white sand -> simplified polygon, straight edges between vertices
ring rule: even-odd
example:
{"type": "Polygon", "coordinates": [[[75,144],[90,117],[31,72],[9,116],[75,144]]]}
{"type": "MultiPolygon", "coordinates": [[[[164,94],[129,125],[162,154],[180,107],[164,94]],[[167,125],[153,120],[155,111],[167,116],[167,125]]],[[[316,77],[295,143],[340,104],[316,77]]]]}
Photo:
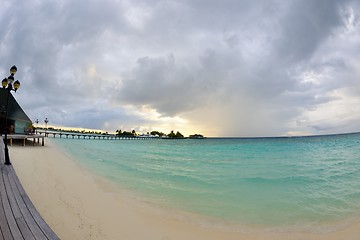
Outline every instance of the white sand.
{"type": "Polygon", "coordinates": [[[33,203],[45,220],[61,239],[66,240],[96,239],[129,240],[133,239],[140,240],[171,240],[175,239],[184,240],[194,240],[205,239],[209,240],[230,239],[253,239],[284,239],[288,240],[313,239],[355,240],[360,238],[360,223],[353,224],[341,230],[325,233],[295,232],[267,232],[263,231],[248,233],[231,232],[221,229],[201,226],[193,223],[179,220],[170,214],[164,214],[156,211],[150,206],[133,197],[125,191],[101,178],[80,167],[47,139],[45,147],[37,146],[10,146],[10,158],[19,178],[33,203]]]}

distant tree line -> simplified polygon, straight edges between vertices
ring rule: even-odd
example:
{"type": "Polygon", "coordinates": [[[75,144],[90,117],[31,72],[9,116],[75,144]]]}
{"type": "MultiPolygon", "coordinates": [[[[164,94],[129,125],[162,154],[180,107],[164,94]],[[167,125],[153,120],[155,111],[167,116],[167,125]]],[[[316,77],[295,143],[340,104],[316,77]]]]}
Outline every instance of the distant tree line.
{"type": "Polygon", "coordinates": [[[162,137],[166,135],[165,133],[157,131],[152,131],[151,130],[150,135],[162,137]]]}
{"type": "Polygon", "coordinates": [[[175,134],[174,131],[171,131],[167,136],[170,138],[184,138],[184,137],[178,130],[175,134]]]}
{"type": "Polygon", "coordinates": [[[204,138],[204,136],[200,134],[193,134],[195,135],[190,135],[189,138],[196,139],[200,139],[204,138]]]}
{"type": "Polygon", "coordinates": [[[120,130],[116,130],[116,135],[119,136],[129,137],[132,136],[136,136],[136,134],[135,130],[133,130],[130,132],[120,130]]]}

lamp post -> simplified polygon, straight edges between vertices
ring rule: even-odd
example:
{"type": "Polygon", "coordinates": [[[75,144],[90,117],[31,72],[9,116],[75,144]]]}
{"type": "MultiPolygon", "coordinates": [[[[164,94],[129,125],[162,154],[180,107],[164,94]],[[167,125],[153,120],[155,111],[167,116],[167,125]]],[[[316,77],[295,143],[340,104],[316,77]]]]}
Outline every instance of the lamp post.
{"type": "Polygon", "coordinates": [[[36,124],[35,135],[37,132],[37,131],[39,120],[37,118],[35,122],[36,124]]]}
{"type": "Polygon", "coordinates": [[[20,83],[17,79],[14,83],[14,76],[17,71],[17,69],[15,65],[10,68],[10,75],[8,78],[4,78],[2,81],[2,87],[7,91],[5,120],[5,137],[4,141],[5,147],[4,152],[5,150],[5,165],[11,165],[9,157],[7,142],[7,131],[8,113],[8,109],[10,93],[11,91],[15,91],[15,92],[19,89],[20,85],[20,83]]]}
{"type": "Polygon", "coordinates": [[[47,124],[49,121],[47,118],[44,120],[45,124],[45,138],[47,135],[47,124]]]}

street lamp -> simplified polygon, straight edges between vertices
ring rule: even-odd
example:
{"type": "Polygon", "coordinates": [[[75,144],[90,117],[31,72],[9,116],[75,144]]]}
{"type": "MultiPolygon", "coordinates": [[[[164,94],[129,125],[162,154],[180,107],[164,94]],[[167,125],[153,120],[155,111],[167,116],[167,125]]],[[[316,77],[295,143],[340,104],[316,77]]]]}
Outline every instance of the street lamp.
{"type": "Polygon", "coordinates": [[[5,120],[5,137],[4,141],[5,145],[5,165],[11,165],[9,157],[7,142],[7,131],[8,113],[8,109],[10,93],[11,91],[15,91],[15,92],[19,89],[20,85],[20,83],[17,79],[14,83],[14,76],[17,71],[17,69],[15,65],[10,68],[10,75],[8,78],[4,78],[2,81],[2,85],[3,89],[6,89],[7,93],[6,107],[5,120]]]}
{"type": "Polygon", "coordinates": [[[39,120],[37,118],[35,122],[36,124],[35,135],[37,132],[37,131],[39,120]]]}
{"type": "Polygon", "coordinates": [[[49,121],[47,118],[44,120],[45,124],[45,138],[47,134],[47,124],[49,121]]]}

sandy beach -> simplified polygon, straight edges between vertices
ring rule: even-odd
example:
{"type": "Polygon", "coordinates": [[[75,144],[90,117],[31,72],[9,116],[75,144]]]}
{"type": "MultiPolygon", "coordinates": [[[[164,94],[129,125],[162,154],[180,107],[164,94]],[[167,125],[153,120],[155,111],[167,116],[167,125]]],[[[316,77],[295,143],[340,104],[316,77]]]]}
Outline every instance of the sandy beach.
{"type": "Polygon", "coordinates": [[[32,201],[45,220],[60,238],[66,240],[79,239],[111,239],[115,240],[124,239],[170,240],[177,239],[230,239],[256,239],[297,239],[339,239],[354,240],[360,238],[360,223],[351,224],[339,230],[324,233],[302,232],[287,232],[263,231],[241,232],[229,231],[219,228],[192,223],[192,221],[181,220],[170,214],[164,214],[164,210],[158,211],[150,204],[136,198],[126,191],[95,175],[80,166],[47,139],[45,146],[10,146],[10,157],[19,178],[32,201]]]}

